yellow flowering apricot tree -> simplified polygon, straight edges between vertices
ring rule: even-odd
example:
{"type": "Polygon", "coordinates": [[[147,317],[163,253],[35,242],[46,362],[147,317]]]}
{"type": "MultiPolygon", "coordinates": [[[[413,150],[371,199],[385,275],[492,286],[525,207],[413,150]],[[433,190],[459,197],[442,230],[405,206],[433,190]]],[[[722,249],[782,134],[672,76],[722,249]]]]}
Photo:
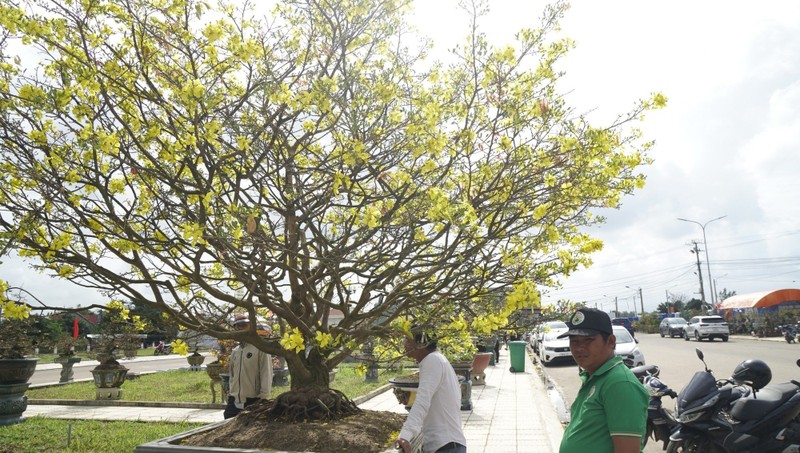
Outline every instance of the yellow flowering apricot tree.
{"type": "MultiPolygon", "coordinates": [[[[392,335],[392,322],[413,312],[432,319],[474,307],[470,328],[495,329],[513,309],[538,303],[538,288],[557,285],[560,278],[589,263],[589,255],[602,245],[581,229],[602,220],[593,209],[617,207],[621,197],[642,186],[648,146],[634,126],[644,111],[664,105],[662,94],[638,102],[611,124],[595,125],[567,105],[556,87],[560,74],[553,65],[572,45],[548,37],[567,7],[561,3],[546,8],[537,27],[519,31],[516,43],[496,47],[478,30],[481,14],[473,14],[470,34],[448,63],[428,62],[427,47],[407,30],[408,0],[281,0],[264,21],[247,1],[213,7],[201,0],[0,0],[0,235],[14,242],[15,252],[48,274],[162,311],[176,324],[220,338],[248,341],[264,351],[287,358],[293,392],[328,392],[328,371],[368,339],[392,335]],[[249,331],[232,331],[228,322],[233,312],[247,312],[252,320],[267,309],[282,322],[279,331],[259,337],[255,323],[249,331]],[[507,294],[503,308],[479,302],[507,294]]],[[[319,418],[338,416],[330,404],[304,412],[319,418]]],[[[475,12],[486,6],[475,0],[475,12]]]]}

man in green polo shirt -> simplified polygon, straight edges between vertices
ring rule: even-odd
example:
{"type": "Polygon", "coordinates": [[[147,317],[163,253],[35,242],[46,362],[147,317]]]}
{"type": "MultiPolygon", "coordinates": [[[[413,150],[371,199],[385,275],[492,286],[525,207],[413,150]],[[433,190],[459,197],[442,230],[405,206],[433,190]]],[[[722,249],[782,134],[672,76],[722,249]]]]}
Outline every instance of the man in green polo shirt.
{"type": "Polygon", "coordinates": [[[571,420],[562,438],[559,453],[609,452],[618,453],[634,453],[642,450],[646,427],[648,392],[615,353],[616,340],[609,315],[597,309],[581,308],[572,315],[567,323],[569,330],[558,338],[569,336],[571,353],[580,368],[581,387],[571,407],[571,420]]]}

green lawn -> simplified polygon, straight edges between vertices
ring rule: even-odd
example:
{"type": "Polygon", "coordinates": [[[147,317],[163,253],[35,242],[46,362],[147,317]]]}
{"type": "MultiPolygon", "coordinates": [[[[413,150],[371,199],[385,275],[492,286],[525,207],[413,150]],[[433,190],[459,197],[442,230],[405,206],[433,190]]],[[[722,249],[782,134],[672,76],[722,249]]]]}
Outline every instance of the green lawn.
{"type": "MultiPolygon", "coordinates": [[[[183,402],[209,403],[213,400],[210,385],[210,379],[204,371],[173,370],[163,372],[141,375],[133,380],[126,381],[123,386],[123,399],[127,401],[183,402]]],[[[364,377],[355,375],[355,364],[342,364],[337,369],[337,374],[331,386],[341,391],[351,398],[362,395],[387,383],[389,378],[409,373],[409,371],[382,371],[377,382],[364,382],[364,377]]],[[[79,382],[62,385],[29,389],[25,394],[31,399],[57,399],[90,400],[95,398],[95,387],[93,382],[79,382]]],[[[275,386],[272,390],[272,397],[289,390],[289,386],[275,386]]]]}
{"type": "Polygon", "coordinates": [[[38,416],[27,418],[23,423],[0,427],[0,453],[66,452],[96,452],[100,453],[121,452],[131,452],[138,445],[154,440],[180,433],[204,425],[193,423],[138,422],[50,419],[38,416]]]}

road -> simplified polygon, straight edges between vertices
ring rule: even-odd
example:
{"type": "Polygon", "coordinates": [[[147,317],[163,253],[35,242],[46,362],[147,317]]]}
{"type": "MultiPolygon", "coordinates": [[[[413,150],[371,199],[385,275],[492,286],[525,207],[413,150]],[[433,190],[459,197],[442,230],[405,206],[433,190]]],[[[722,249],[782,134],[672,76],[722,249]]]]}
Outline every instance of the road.
{"type": "MultiPolygon", "coordinates": [[[[130,360],[124,359],[119,362],[130,369],[129,373],[139,373],[184,368],[188,367],[188,363],[186,357],[175,354],[166,356],[143,356],[130,360]]],[[[60,380],[61,365],[50,363],[39,363],[33,376],[29,381],[32,386],[56,383],[60,380]]],[[[73,366],[74,377],[74,381],[89,380],[93,379],[91,371],[98,362],[90,360],[83,360],[73,366]]],[[[205,363],[214,358],[206,357],[205,363]]]]}
{"type": "MultiPolygon", "coordinates": [[[[744,337],[732,337],[727,343],[719,340],[697,342],[693,340],[688,342],[680,338],[662,338],[657,334],[648,334],[636,333],[640,349],[645,354],[646,363],[660,366],[660,379],[679,393],[695,372],[703,369],[703,364],[697,357],[695,348],[700,348],[704,354],[706,363],[714,372],[717,378],[729,377],[738,363],[749,358],[757,358],[765,361],[772,370],[772,383],[787,382],[792,379],[800,379],[800,370],[794,361],[800,359],[800,344],[789,344],[784,341],[772,341],[752,339],[744,337]]],[[[543,369],[563,397],[566,407],[570,405],[578,391],[580,383],[577,373],[577,366],[573,363],[564,364],[553,364],[543,369]]],[[[648,453],[657,453],[663,450],[649,441],[644,451],[648,453]]],[[[673,409],[675,403],[666,396],[664,402],[668,408],[673,409]]]]}

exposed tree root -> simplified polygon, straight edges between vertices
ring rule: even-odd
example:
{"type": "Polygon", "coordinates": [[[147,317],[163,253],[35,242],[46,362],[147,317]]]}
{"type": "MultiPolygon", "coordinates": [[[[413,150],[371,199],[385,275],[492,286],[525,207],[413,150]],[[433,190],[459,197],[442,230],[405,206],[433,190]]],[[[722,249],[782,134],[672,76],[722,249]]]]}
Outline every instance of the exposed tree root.
{"type": "Polygon", "coordinates": [[[334,389],[306,389],[304,390],[295,390],[282,394],[273,401],[251,407],[254,414],[269,421],[284,422],[288,423],[339,420],[345,417],[361,413],[361,409],[341,392],[334,389]]]}

